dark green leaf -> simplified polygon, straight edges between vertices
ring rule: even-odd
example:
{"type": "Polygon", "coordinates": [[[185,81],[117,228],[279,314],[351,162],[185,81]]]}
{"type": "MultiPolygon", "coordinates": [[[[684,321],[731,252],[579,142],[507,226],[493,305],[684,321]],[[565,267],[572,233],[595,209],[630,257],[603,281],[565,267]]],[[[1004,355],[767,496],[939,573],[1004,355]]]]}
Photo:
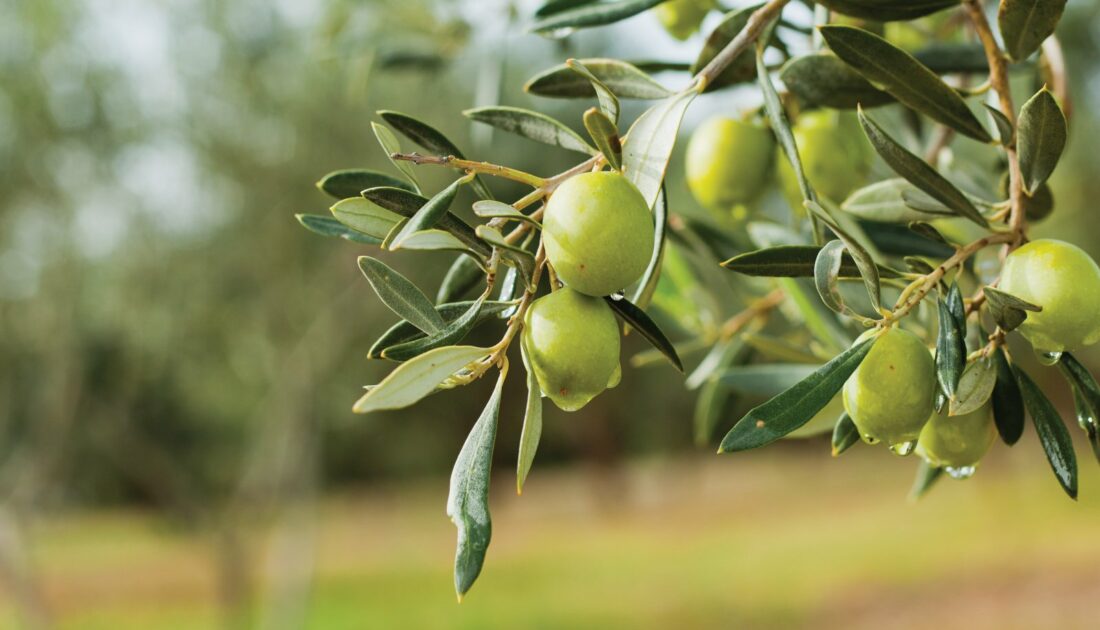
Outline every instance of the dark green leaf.
{"type": "Polygon", "coordinates": [[[971,201],[958,189],[922,159],[905,149],[860,110],[859,118],[865,132],[872,145],[887,164],[896,172],[910,182],[958,214],[984,227],[989,224],[971,201]]]}
{"type": "Polygon", "coordinates": [[[638,331],[643,337],[666,357],[680,372],[684,372],[682,362],[672,344],[654,321],[642,310],[625,298],[616,299],[612,297],[604,297],[605,301],[620,318],[632,328],[638,331]]]}
{"type": "MultiPolygon", "coordinates": [[[[380,109],[377,113],[390,125],[421,147],[438,155],[445,156],[453,156],[460,159],[466,158],[460,149],[443,134],[431,126],[410,116],[394,111],[380,109]]],[[[477,195],[483,199],[493,199],[493,195],[482,179],[478,176],[474,176],[471,186],[477,195]]],[[[376,186],[393,185],[380,183],[361,187],[360,191],[376,186]]]]}
{"type": "Polygon", "coordinates": [[[438,332],[422,338],[387,347],[381,351],[381,358],[397,361],[406,361],[436,348],[453,345],[461,342],[478,322],[482,309],[484,299],[478,299],[463,314],[448,323],[438,332]]]}
{"type": "Polygon", "coordinates": [[[1065,492],[1074,500],[1077,496],[1077,464],[1069,433],[1057,410],[1030,377],[1016,366],[1011,366],[1020,389],[1028,413],[1031,417],[1052,469],[1065,492]]]}
{"type": "Polygon", "coordinates": [[[1067,125],[1065,117],[1052,94],[1045,87],[1025,103],[1021,110],[1017,137],[1020,167],[1022,172],[1025,188],[1029,195],[1033,195],[1053,172],[1063,152],[1067,138],[1067,125]]]}
{"type": "Polygon", "coordinates": [[[789,121],[785,110],[772,82],[763,58],[763,51],[758,45],[756,57],[756,66],[758,79],[764,99],[765,107],[771,126],[796,177],[802,197],[807,201],[816,200],[816,195],[805,173],[789,121]]]}
{"type": "Polygon", "coordinates": [[[1063,353],[1058,363],[1059,367],[1072,386],[1074,392],[1075,404],[1079,424],[1085,431],[1096,457],[1100,461],[1100,399],[1100,387],[1090,373],[1075,357],[1068,353],[1063,353]]]}
{"type": "Polygon", "coordinates": [[[457,528],[457,547],[455,563],[455,586],[459,599],[466,593],[480,574],[491,537],[492,530],[489,506],[489,489],[492,458],[497,431],[502,392],[505,374],[501,372],[489,401],[471,430],[457,458],[452,472],[446,512],[457,528]]]}
{"type": "Polygon", "coordinates": [[[408,181],[411,182],[414,191],[419,193],[421,189],[412,165],[408,162],[394,159],[392,154],[401,153],[401,148],[400,143],[389,128],[384,125],[372,122],[371,127],[378,141],[392,164],[407,177],[408,181]]]}
{"type": "Polygon", "coordinates": [[[724,438],[719,452],[735,452],[764,446],[779,439],[803,425],[828,404],[859,365],[874,344],[874,338],[856,344],[833,359],[798,384],[752,410],[742,418],[724,438]]]}
{"type": "Polygon", "coordinates": [[[445,324],[432,303],[411,281],[379,260],[368,256],[363,256],[358,259],[360,268],[383,303],[395,313],[421,330],[430,334],[439,332],[445,324]]]}
{"type": "Polygon", "coordinates": [[[915,233],[923,237],[933,241],[949,245],[951,243],[932,225],[923,221],[913,221],[908,224],[908,228],[915,233]]]}
{"type": "Polygon", "coordinates": [[[1066,0],[1001,0],[998,15],[998,20],[1006,52],[1015,60],[1019,61],[1025,59],[1037,50],[1045,39],[1053,34],[1064,10],[1066,0]]]}
{"type": "Polygon", "coordinates": [[[542,431],[542,397],[540,385],[532,368],[526,350],[521,342],[521,355],[526,372],[527,395],[524,420],[520,439],[519,452],[517,460],[517,495],[522,493],[523,485],[527,477],[536,454],[542,431]]]}
{"type": "Polygon", "coordinates": [[[379,245],[382,240],[348,227],[333,217],[309,214],[298,214],[294,216],[304,228],[312,232],[323,236],[338,237],[350,241],[364,244],[379,245]]]}
{"type": "Polygon", "coordinates": [[[595,108],[591,108],[585,112],[583,118],[584,124],[591,137],[599,150],[607,160],[610,166],[616,170],[622,171],[622,147],[618,129],[614,122],[600,110],[595,108]]]}
{"type": "Polygon", "coordinates": [[[444,304],[464,295],[480,282],[485,273],[472,257],[460,254],[455,260],[447,272],[437,292],[436,299],[436,304],[444,304]]]}
{"type": "Polygon", "coordinates": [[[870,108],[894,102],[894,97],[877,89],[859,74],[833,54],[825,53],[818,53],[796,57],[787,62],[780,72],[780,78],[790,91],[807,105],[839,109],[854,109],[859,105],[870,108]]]}
{"type": "Polygon", "coordinates": [[[909,494],[910,500],[916,500],[921,498],[943,475],[943,469],[938,467],[933,466],[921,458],[914,482],[909,494]]]}
{"type": "Polygon", "coordinates": [[[611,1],[589,3],[561,10],[542,17],[534,22],[530,27],[529,31],[542,34],[556,35],[558,32],[605,25],[623,20],[645,11],[666,0],[615,0],[611,1]]]}
{"type": "MultiPolygon", "coordinates": [[[[383,359],[383,352],[394,346],[426,338],[426,334],[408,322],[403,320],[386,331],[370,348],[367,355],[368,359],[383,359]]],[[[434,307],[449,327],[457,319],[469,311],[476,301],[461,301],[441,304],[434,307]]],[[[505,301],[485,301],[480,310],[475,325],[491,319],[495,316],[512,308],[513,303],[505,301]]]]}
{"type": "Polygon", "coordinates": [[[992,397],[995,423],[999,434],[1004,442],[1010,446],[1014,445],[1022,435],[1025,420],[1022,394],[1013,374],[1013,370],[1008,361],[1002,348],[998,347],[993,356],[997,371],[997,378],[992,397]]]}
{"type": "Polygon", "coordinates": [[[466,110],[462,113],[470,119],[546,144],[591,155],[597,153],[596,149],[587,144],[583,138],[564,124],[542,113],[515,107],[493,106],[466,110]]]}
{"type": "Polygon", "coordinates": [[[958,291],[957,285],[953,285],[947,301],[942,299],[938,300],[939,331],[937,338],[935,361],[938,381],[943,392],[949,398],[955,395],[958,383],[966,363],[965,326],[960,326],[958,319],[952,313],[951,303],[955,294],[961,295],[958,291]]]}
{"type": "MultiPolygon", "coordinates": [[[[362,191],[362,197],[384,208],[407,218],[414,216],[424,205],[428,200],[420,195],[403,189],[392,187],[377,187],[362,191]]],[[[450,232],[476,253],[483,256],[487,256],[491,253],[491,249],[479,239],[473,228],[452,213],[448,212],[438,219],[437,226],[441,229],[450,232]]]]}
{"type": "MultiPolygon", "coordinates": [[[[752,13],[762,5],[756,4],[726,14],[721,22],[707,37],[703,47],[690,70],[692,74],[696,74],[708,64],[745,28],[752,13]]],[[[718,77],[707,86],[707,91],[733,84],[749,81],[756,75],[753,52],[748,49],[729,64],[718,77]]]]}
{"type": "Polygon", "coordinates": [[[912,256],[904,257],[904,262],[909,270],[915,273],[926,275],[934,271],[934,267],[926,261],[920,258],[912,256]]]}
{"type": "Polygon", "coordinates": [[[1015,140],[1015,131],[1013,123],[998,109],[988,104],[983,104],[989,112],[998,130],[999,140],[1002,145],[1007,146],[1011,146],[1015,140]]]}
{"type": "Polygon", "coordinates": [[[664,176],[684,113],[697,93],[693,91],[686,91],[655,104],[636,119],[628,132],[623,149],[623,174],[640,190],[649,208],[653,207],[664,180],[664,176]]]}
{"type": "Polygon", "coordinates": [[[954,416],[960,416],[979,410],[991,397],[996,383],[997,371],[994,361],[985,356],[967,364],[959,381],[955,396],[950,400],[949,415],[954,416]]]}
{"type": "Polygon", "coordinates": [[[1034,305],[1012,295],[991,287],[987,286],[983,288],[990,314],[998,325],[1005,331],[1009,332],[1017,328],[1026,318],[1028,311],[1037,312],[1042,310],[1041,306],[1034,305]]]}
{"type": "Polygon", "coordinates": [[[369,188],[384,186],[402,188],[414,193],[413,187],[406,181],[377,171],[365,169],[346,169],[332,172],[324,176],[316,185],[319,189],[333,197],[340,199],[360,196],[361,192],[369,188]]]}
{"type": "MultiPolygon", "coordinates": [[[[588,58],[577,60],[581,63],[619,98],[653,100],[665,98],[674,94],[632,64],[614,59],[588,58]]],[[[524,91],[546,97],[565,98],[590,98],[596,96],[595,89],[590,81],[577,73],[567,65],[563,64],[549,69],[531,78],[524,87],[524,91]]]]}
{"type": "Polygon", "coordinates": [[[567,61],[566,65],[582,76],[590,81],[597,96],[602,112],[613,125],[619,121],[620,104],[618,99],[612,91],[580,61],[573,59],[567,61]]]}
{"type": "Polygon", "coordinates": [[[976,42],[932,42],[913,53],[915,58],[938,75],[960,73],[985,74],[989,72],[988,62],[983,46],[976,42]]]}
{"type": "MultiPolygon", "coordinates": [[[[760,277],[814,277],[814,265],[820,251],[817,246],[785,245],[766,248],[741,254],[721,263],[723,267],[741,274],[760,277]]],[[[848,253],[843,257],[838,278],[860,278],[859,269],[848,253]]],[[[880,265],[879,272],[882,277],[896,277],[897,273],[880,265]]]]}
{"type": "Polygon", "coordinates": [[[1085,432],[1096,459],[1100,462],[1100,422],[1093,406],[1088,403],[1079,389],[1073,387],[1073,392],[1078,423],[1085,432]]]}
{"type": "Polygon", "coordinates": [[[877,21],[889,21],[910,20],[937,12],[949,8],[959,6],[959,0],[817,0],[817,2],[828,8],[849,16],[877,21]]]}
{"type": "Polygon", "coordinates": [[[538,18],[544,17],[569,9],[580,6],[594,3],[600,0],[550,0],[542,5],[535,11],[534,16],[538,18]]]}
{"type": "Polygon", "coordinates": [[[982,142],[990,142],[992,138],[971,111],[962,97],[935,74],[909,54],[876,35],[858,28],[834,25],[819,28],[831,50],[874,85],[889,93],[902,103],[959,132],[982,142]]]}
{"type": "Polygon", "coordinates": [[[666,236],[668,229],[668,199],[666,190],[663,185],[653,209],[655,227],[654,246],[649,263],[638,284],[636,289],[631,297],[633,303],[643,309],[647,308],[656,290],[660,278],[666,243],[666,236]]]}
{"type": "Polygon", "coordinates": [[[398,366],[382,381],[368,390],[356,403],[352,410],[356,413],[367,413],[379,410],[398,409],[410,406],[435,391],[438,386],[468,365],[490,354],[492,349],[469,346],[449,346],[436,349],[423,354],[398,366]]]}
{"type": "Polygon", "coordinates": [[[859,431],[850,417],[847,413],[842,413],[835,426],[832,435],[832,453],[833,457],[837,457],[860,440],[859,431]]]}
{"type": "Polygon", "coordinates": [[[389,249],[400,249],[410,236],[416,233],[433,228],[444,215],[448,213],[449,209],[462,185],[471,181],[472,175],[467,175],[453,182],[426,202],[409,220],[395,237],[390,245],[389,249]]]}

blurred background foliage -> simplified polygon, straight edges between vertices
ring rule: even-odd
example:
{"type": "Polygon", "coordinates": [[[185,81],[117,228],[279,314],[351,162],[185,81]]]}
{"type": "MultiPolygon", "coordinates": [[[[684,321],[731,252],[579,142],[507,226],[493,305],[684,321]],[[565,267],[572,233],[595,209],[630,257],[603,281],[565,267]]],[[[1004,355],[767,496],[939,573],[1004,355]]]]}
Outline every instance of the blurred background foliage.
{"type": "MultiPolygon", "coordinates": [[[[361,386],[378,380],[389,368],[363,359],[369,345],[395,318],[375,297],[354,264],[363,247],[302,231],[293,214],[325,211],[330,203],[312,184],[327,171],[356,166],[391,170],[368,128],[377,108],[407,112],[438,126],[472,156],[546,175],[568,168],[573,155],[469,126],[459,110],[498,102],[541,109],[577,127],[585,104],[529,98],[520,87],[533,73],[575,55],[690,62],[700,41],[674,42],[650,14],[558,42],[523,33],[534,4],[491,0],[330,0],[316,4],[291,0],[84,0],[5,0],[0,10],[0,502],[12,513],[106,504],[147,504],[190,523],[221,522],[220,509],[242,498],[282,500],[351,484],[445,474],[487,394],[488,382],[448,393],[401,412],[354,417],[349,410],[361,386]]],[[[549,408],[536,470],[578,460],[606,470],[624,457],[692,449],[692,396],[667,366],[625,371],[623,383],[574,416],[549,408]]],[[[1059,30],[1066,52],[1074,100],[1070,146],[1053,184],[1058,208],[1032,235],[1061,237],[1100,255],[1095,213],[1100,187],[1092,141],[1100,130],[1100,2],[1073,0],[1059,30]]],[[[496,455],[502,476],[513,467],[522,398],[520,381],[509,383],[496,455]]],[[[451,259],[446,254],[386,258],[430,293],[451,259]]],[[[714,93],[691,108],[684,132],[712,112],[734,112],[757,98],[753,88],[714,93]]],[[[682,142],[672,164],[672,211],[699,214],[682,183],[682,142]]],[[[447,182],[447,174],[420,168],[433,191],[447,182]]],[[[493,181],[495,193],[509,199],[518,191],[493,181]]],[[[677,86],[687,75],[665,72],[657,77],[677,86]]],[[[444,486],[438,484],[437,515],[441,521],[444,486]]],[[[629,355],[646,346],[631,338],[629,355]]]]}

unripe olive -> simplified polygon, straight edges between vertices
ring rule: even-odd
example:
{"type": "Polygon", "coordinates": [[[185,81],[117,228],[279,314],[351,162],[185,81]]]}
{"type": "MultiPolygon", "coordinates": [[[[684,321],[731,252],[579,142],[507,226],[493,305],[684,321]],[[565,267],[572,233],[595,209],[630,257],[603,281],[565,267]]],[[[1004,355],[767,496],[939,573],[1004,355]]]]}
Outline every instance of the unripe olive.
{"type": "Polygon", "coordinates": [[[761,125],[722,117],[714,117],[701,124],[693,133],[688,144],[685,159],[686,182],[694,197],[702,206],[717,212],[728,212],[738,205],[752,201],[766,185],[774,158],[775,140],[770,130],[761,125]]]}
{"type": "Polygon", "coordinates": [[[625,288],[639,279],[649,263],[654,242],[654,225],[647,203],[635,186],[618,172],[596,172],[578,175],[566,180],[552,195],[546,207],[543,222],[543,241],[547,257],[561,280],[577,291],[592,296],[605,296],[625,288]]]}
{"type": "Polygon", "coordinates": [[[521,340],[543,394],[565,411],[576,411],[607,388],[617,385],[621,375],[620,360],[620,329],[613,313],[603,299],[584,295],[567,287],[558,290],[533,302],[525,315],[523,332],[521,340]]]}
{"type": "Polygon", "coordinates": [[[667,0],[655,8],[656,15],[668,33],[677,39],[684,40],[688,38],[697,31],[706,15],[714,5],[712,0],[667,0]]]}
{"type": "MultiPolygon", "coordinates": [[[[844,200],[854,191],[865,184],[872,164],[873,150],[866,138],[854,112],[821,109],[803,113],[798,118],[792,129],[804,171],[809,181],[819,195],[838,203],[844,200]]],[[[794,208],[802,208],[802,197],[797,178],[784,152],[776,151],[777,173],[781,189],[785,197],[794,208]]]]}
{"type": "Polygon", "coordinates": [[[935,366],[929,350],[919,338],[911,332],[894,327],[881,334],[860,365],[846,382],[843,390],[844,406],[865,441],[871,442],[882,441],[890,445],[899,445],[916,440],[932,411],[936,385],[935,366]]]}
{"type": "Polygon", "coordinates": [[[1037,351],[1046,352],[1071,351],[1097,342],[1100,338],[1100,268],[1088,254],[1076,246],[1059,240],[1041,239],[1026,244],[1012,252],[1004,261],[999,289],[1043,308],[1040,312],[1028,312],[1025,320],[1018,329],[1037,351]]]}
{"type": "Polygon", "coordinates": [[[992,446],[996,436],[991,404],[987,402],[984,406],[968,414],[956,416],[948,416],[946,407],[939,413],[934,413],[921,431],[917,445],[916,452],[934,466],[941,467],[963,468],[976,465],[992,446]]]}

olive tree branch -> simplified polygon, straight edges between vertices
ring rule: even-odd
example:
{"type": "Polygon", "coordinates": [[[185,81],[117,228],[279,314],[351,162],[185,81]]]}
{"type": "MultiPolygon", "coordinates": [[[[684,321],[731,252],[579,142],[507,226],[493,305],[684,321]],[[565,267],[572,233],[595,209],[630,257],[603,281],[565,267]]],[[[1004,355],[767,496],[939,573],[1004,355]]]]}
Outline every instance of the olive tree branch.
{"type": "Polygon", "coordinates": [[[770,23],[776,19],[790,0],[769,0],[766,4],[752,13],[743,29],[703,68],[694,76],[691,89],[701,92],[721,74],[734,60],[759,38],[770,23]]]}
{"type": "Polygon", "coordinates": [[[451,155],[444,156],[432,155],[424,155],[413,151],[413,153],[390,153],[390,158],[396,160],[407,161],[417,165],[429,164],[446,166],[471,172],[495,176],[530,185],[537,188],[545,184],[546,180],[535,175],[515,169],[492,163],[461,159],[451,155]]]}

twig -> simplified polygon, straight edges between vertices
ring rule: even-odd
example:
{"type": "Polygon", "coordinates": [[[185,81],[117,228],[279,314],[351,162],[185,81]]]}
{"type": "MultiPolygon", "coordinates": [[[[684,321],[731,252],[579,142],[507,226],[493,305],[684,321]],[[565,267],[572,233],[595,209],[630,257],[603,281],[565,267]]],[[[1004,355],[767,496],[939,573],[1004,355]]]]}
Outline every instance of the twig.
{"type": "Polygon", "coordinates": [[[414,152],[412,153],[394,153],[390,155],[391,159],[405,161],[418,165],[440,165],[463,170],[495,176],[530,185],[537,188],[544,186],[548,181],[535,175],[500,165],[457,158],[452,155],[445,156],[425,155],[414,152]]]}
{"type": "Polygon", "coordinates": [[[790,0],[771,0],[751,14],[744,28],[702,69],[696,74],[692,85],[695,90],[701,92],[721,74],[741,53],[748,49],[763,32],[770,23],[779,15],[790,0]]]}

